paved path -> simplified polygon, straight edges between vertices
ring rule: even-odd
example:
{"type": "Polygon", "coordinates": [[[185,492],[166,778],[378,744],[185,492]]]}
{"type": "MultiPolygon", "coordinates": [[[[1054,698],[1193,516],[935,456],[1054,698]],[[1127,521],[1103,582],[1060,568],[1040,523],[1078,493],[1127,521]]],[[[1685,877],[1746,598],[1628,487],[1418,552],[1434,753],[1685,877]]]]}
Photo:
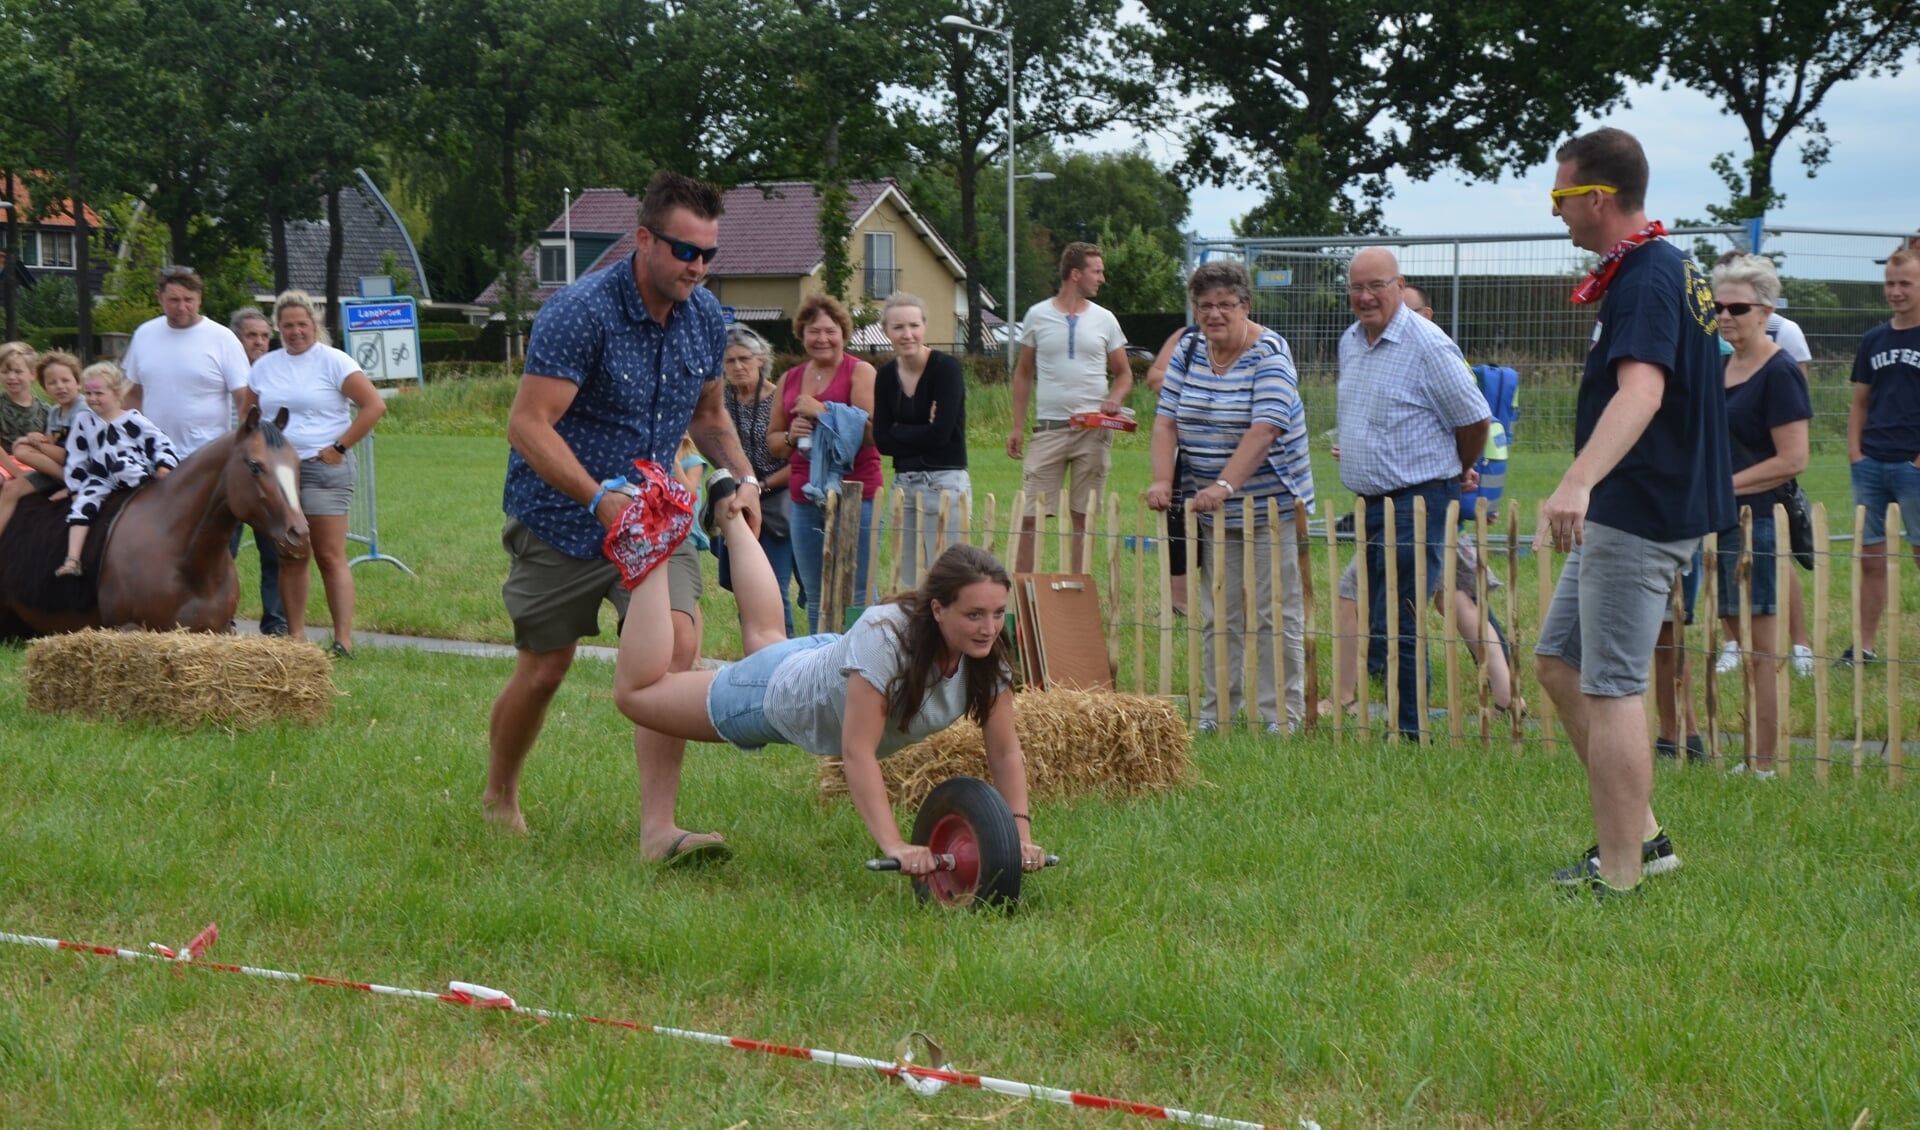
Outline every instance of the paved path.
{"type": "MultiPolygon", "coordinates": [[[[492,658],[513,658],[517,652],[513,645],[355,631],[355,647],[400,648],[492,658]]],[[[617,648],[585,644],[577,646],[576,657],[612,661],[616,658],[617,648]]],[[[235,626],[236,634],[257,636],[259,631],[257,620],[237,620],[235,626]]],[[[331,641],[331,633],[326,628],[309,628],[309,638],[324,647],[331,641]]]]}

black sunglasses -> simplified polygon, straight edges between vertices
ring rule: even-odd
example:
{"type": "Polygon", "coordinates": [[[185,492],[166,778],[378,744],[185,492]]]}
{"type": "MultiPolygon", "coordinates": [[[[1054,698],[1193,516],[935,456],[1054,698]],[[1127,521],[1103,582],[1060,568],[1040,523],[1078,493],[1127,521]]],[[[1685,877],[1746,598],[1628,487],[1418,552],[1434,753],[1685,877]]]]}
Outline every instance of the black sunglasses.
{"type": "Polygon", "coordinates": [[[1715,313],[1724,312],[1735,317],[1742,317],[1757,309],[1765,309],[1764,304],[1754,303],[1724,303],[1716,301],[1712,303],[1715,313]]]}
{"type": "Polygon", "coordinates": [[[719,251],[719,246],[705,247],[671,237],[656,229],[648,227],[647,230],[657,239],[666,243],[673,258],[682,262],[691,263],[697,258],[704,262],[710,263],[719,251]]]}

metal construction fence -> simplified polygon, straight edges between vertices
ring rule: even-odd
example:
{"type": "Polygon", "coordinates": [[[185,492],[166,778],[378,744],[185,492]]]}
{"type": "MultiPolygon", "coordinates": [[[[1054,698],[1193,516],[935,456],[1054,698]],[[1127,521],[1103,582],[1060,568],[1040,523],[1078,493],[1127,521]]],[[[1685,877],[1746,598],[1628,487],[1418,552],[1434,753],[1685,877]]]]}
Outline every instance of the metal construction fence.
{"type": "MultiPolygon", "coordinates": [[[[1422,288],[1434,309],[1434,318],[1460,345],[1469,362],[1510,365],[1522,374],[1522,420],[1514,439],[1522,449],[1570,450],[1574,415],[1573,393],[1593,324],[1593,312],[1568,302],[1572,288],[1595,259],[1558,232],[1513,235],[1476,234],[1189,239],[1188,268],[1222,257],[1243,261],[1255,280],[1252,318],[1287,338],[1304,384],[1330,386],[1337,381],[1337,341],[1353,320],[1346,293],[1348,263],[1359,250],[1379,246],[1394,252],[1407,279],[1422,288]]],[[[1812,431],[1815,452],[1844,442],[1851,364],[1860,335],[1886,318],[1879,264],[1909,233],[1767,227],[1759,248],[1780,267],[1785,314],[1802,326],[1813,354],[1809,372],[1815,413],[1812,431]]],[[[1679,228],[1669,236],[1704,265],[1726,250],[1753,246],[1748,227],[1720,226],[1679,228]]],[[[1333,427],[1333,399],[1322,396],[1309,406],[1309,428],[1316,433],[1333,427]]]]}
{"type": "MultiPolygon", "coordinates": [[[[1295,514],[1294,552],[1282,551],[1277,506],[1242,517],[1258,532],[1236,544],[1186,511],[1189,615],[1176,612],[1166,519],[1136,498],[1110,493],[1092,501],[1084,540],[1074,533],[1066,506],[1037,526],[1034,572],[1087,575],[1094,590],[1112,685],[1121,692],[1175,699],[1196,720],[1207,673],[1220,686],[1262,687],[1253,637],[1270,647],[1271,631],[1211,630],[1203,621],[1199,589],[1210,589],[1213,608],[1240,607],[1242,624],[1258,624],[1256,542],[1273,562],[1271,625],[1284,624],[1283,585],[1300,585],[1306,713],[1298,733],[1365,742],[1392,732],[1399,705],[1394,678],[1375,686],[1364,676],[1371,636],[1382,635],[1391,671],[1402,635],[1413,638],[1417,664],[1422,741],[1472,742],[1516,750],[1565,740],[1536,676],[1532,650],[1565,557],[1531,552],[1543,502],[1512,499],[1486,527],[1414,505],[1414,550],[1402,557],[1387,534],[1387,591],[1394,591],[1396,559],[1414,561],[1414,589],[1470,594],[1449,613],[1426,603],[1410,625],[1370,625],[1365,607],[1368,582],[1358,577],[1360,604],[1343,609],[1339,579],[1359,551],[1350,535],[1324,536],[1342,516],[1364,529],[1364,504],[1295,514]],[[1523,708],[1501,710],[1478,644],[1497,630],[1511,662],[1505,696],[1523,708]],[[1244,591],[1231,591],[1206,564],[1243,552],[1244,591]],[[1442,577],[1426,574],[1428,538],[1444,544],[1442,577]],[[1316,710],[1317,700],[1354,693],[1349,709],[1316,710]],[[1338,691],[1344,664],[1356,675],[1350,692],[1338,691]]],[[[1708,762],[1729,770],[1777,753],[1780,774],[1809,770],[1822,781],[1835,766],[1900,782],[1920,727],[1920,661],[1905,657],[1912,626],[1900,610],[1913,563],[1900,543],[1883,559],[1889,600],[1869,665],[1836,664],[1876,618],[1863,598],[1865,559],[1831,540],[1827,507],[1814,504],[1812,569],[1801,570],[1783,553],[1766,566],[1784,608],[1791,588],[1801,589],[1805,623],[1752,608],[1761,562],[1711,534],[1704,540],[1697,608],[1676,634],[1673,682],[1649,687],[1648,715],[1666,685],[1697,720],[1708,762]],[[1747,643],[1735,667],[1716,671],[1728,639],[1747,643]],[[1724,606],[1719,556],[1732,555],[1724,606]],[[1783,662],[1797,644],[1807,647],[1803,664],[1783,662]]],[[[896,488],[879,501],[864,549],[872,563],[866,592],[855,591],[859,485],[827,499],[823,623],[842,623],[849,608],[870,605],[920,580],[901,565],[902,495],[896,488]]],[[[964,540],[1012,561],[1028,496],[1022,491],[1009,500],[990,494],[952,496],[919,515],[918,527],[945,543],[964,540]]],[[[1790,543],[1784,508],[1743,518],[1752,525],[1773,524],[1779,545],[1790,543]]],[[[1260,733],[1263,720],[1245,713],[1219,719],[1220,729],[1260,733]]],[[[1866,512],[1853,507],[1832,513],[1834,526],[1857,532],[1866,512]]],[[[1889,507],[1888,529],[1899,528],[1898,507],[1889,507]]],[[[1283,657],[1273,675],[1284,683],[1283,657]]]]}

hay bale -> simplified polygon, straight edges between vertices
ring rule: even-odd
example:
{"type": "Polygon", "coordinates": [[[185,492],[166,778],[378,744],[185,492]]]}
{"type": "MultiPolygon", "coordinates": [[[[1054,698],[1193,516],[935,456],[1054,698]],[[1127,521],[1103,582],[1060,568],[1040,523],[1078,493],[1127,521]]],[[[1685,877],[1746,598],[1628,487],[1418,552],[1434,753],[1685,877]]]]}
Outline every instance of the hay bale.
{"type": "MultiPolygon", "coordinates": [[[[1166,700],[1141,696],[1072,690],[1027,690],[1014,695],[1015,724],[1023,753],[1030,795],[1035,799],[1056,799],[1085,794],[1129,795],[1172,788],[1189,777],[1191,734],[1181,713],[1166,700]]],[[[879,762],[891,797],[896,806],[917,807],[937,784],[958,774],[990,779],[980,727],[964,718],[952,726],[879,762]]],[[[845,794],[846,787],[840,759],[820,759],[819,786],[823,799],[845,794]]]]}
{"type": "Polygon", "coordinates": [[[28,707],[37,711],[122,720],[147,720],[186,731],[208,724],[229,729],[247,729],[280,718],[313,723],[325,718],[337,693],[331,681],[331,662],[317,646],[274,637],[241,637],[189,632],[128,632],[96,629],[35,640],[28,648],[25,669],[28,707]]]}

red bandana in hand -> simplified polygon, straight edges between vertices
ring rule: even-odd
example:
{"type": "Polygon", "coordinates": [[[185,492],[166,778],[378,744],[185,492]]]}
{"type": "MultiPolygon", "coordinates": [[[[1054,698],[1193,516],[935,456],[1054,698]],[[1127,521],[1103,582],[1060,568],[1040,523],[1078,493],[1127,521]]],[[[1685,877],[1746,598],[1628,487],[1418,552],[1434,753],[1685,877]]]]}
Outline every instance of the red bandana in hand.
{"type": "Polygon", "coordinates": [[[685,539],[693,523],[694,497],[683,485],[652,462],[635,460],[636,473],[632,484],[639,490],[633,502],[627,505],[605,537],[602,548],[605,556],[619,567],[624,588],[633,589],[685,539]]]}
{"type": "Polygon", "coordinates": [[[1590,304],[1600,300],[1627,254],[1655,238],[1664,236],[1666,232],[1662,221],[1656,220],[1645,228],[1614,245],[1576,288],[1569,300],[1575,304],[1590,304]]]}

